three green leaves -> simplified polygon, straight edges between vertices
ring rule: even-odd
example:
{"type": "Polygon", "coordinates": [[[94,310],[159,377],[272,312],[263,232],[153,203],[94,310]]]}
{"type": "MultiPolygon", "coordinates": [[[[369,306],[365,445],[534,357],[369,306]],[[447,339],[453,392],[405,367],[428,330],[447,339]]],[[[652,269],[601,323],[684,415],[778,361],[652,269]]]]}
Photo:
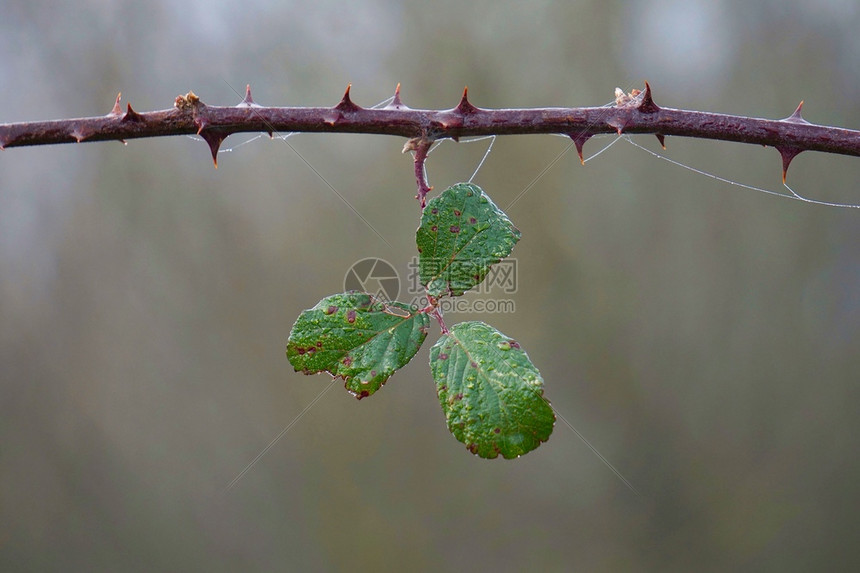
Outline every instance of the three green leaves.
{"type": "MultiPolygon", "coordinates": [[[[326,372],[344,379],[346,389],[360,399],[374,394],[396,370],[406,365],[422,346],[429,328],[429,315],[437,310],[436,302],[444,296],[460,296],[483,281],[492,266],[510,254],[521,233],[480,188],[467,182],[448,187],[440,196],[430,200],[424,210],[416,237],[419,254],[419,277],[432,306],[421,310],[398,302],[382,301],[367,293],[349,292],[326,297],[312,308],[302,312],[291,330],[286,355],[296,370],[308,374],[326,372]]],[[[485,458],[515,458],[532,450],[550,437],[556,416],[543,394],[543,379],[519,344],[483,322],[458,323],[446,331],[430,351],[430,366],[449,431],[473,453],[485,458]]]]}

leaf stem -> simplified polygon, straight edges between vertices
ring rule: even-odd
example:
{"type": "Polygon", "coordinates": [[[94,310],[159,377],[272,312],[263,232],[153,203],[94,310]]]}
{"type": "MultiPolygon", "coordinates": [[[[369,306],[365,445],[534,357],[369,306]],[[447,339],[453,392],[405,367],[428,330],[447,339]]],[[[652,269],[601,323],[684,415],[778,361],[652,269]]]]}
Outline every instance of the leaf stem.
{"type": "Polygon", "coordinates": [[[414,151],[413,159],[414,163],[414,171],[417,184],[417,192],[416,199],[418,199],[422,210],[426,207],[426,195],[434,188],[427,182],[425,164],[430,148],[435,140],[425,136],[411,139],[404,145],[403,151],[414,151]]]}

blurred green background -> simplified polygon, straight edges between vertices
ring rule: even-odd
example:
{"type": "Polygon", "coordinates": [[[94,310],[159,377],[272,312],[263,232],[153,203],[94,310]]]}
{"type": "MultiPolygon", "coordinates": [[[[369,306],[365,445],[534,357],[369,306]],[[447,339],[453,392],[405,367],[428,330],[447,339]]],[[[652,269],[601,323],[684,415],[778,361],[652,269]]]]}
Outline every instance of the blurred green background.
{"type": "MultiPolygon", "coordinates": [[[[860,213],[781,199],[731,186],[659,161],[622,141],[582,168],[568,140],[549,136],[501,137],[475,180],[504,208],[529,189],[507,212],[524,236],[515,250],[519,279],[515,314],[448,315],[448,322],[481,318],[519,340],[542,371],[551,403],[643,494],[637,497],[560,421],[548,443],[518,461],[482,460],[471,455],[447,432],[426,361],[436,327],[421,352],[376,395],[359,403],[337,384],[225,495],[224,487],[328,385],[328,377],[296,375],[283,354],[289,329],[300,311],[339,290],[351,263],[368,256],[391,261],[405,279],[418,219],[411,159],[395,137],[304,134],[287,140],[323,177],[318,177],[285,142],[234,134],[214,170],[205,144],[185,137],[5,150],[0,161],[0,570],[36,570],[555,571],[850,570],[858,568],[860,344],[860,213]],[[377,230],[387,245],[329,188],[325,180],[377,230]]],[[[390,96],[400,81],[405,104],[417,108],[454,107],[465,84],[478,107],[598,106],[649,80],[659,105],[773,118],[785,117],[805,98],[805,117],[817,123],[860,128],[860,7],[851,0],[751,3],[705,0],[534,2],[203,2],[3,2],[0,6],[0,123],[107,114],[118,91],[139,111],[169,108],[175,96],[192,89],[208,104],[233,105],[247,82],[264,105],[334,105],[350,81],[355,102],[368,107],[390,96]]],[[[760,147],[669,138],[667,156],[738,181],[780,191],[778,153],[760,147]]],[[[797,191],[823,200],[860,203],[859,160],[805,152],[794,161],[788,180],[797,191]]],[[[427,167],[437,191],[470,177],[486,147],[447,143],[434,152],[427,167]]],[[[588,142],[586,156],[613,141],[608,137],[588,142]]],[[[637,142],[659,151],[656,138],[639,136],[637,142]]]]}

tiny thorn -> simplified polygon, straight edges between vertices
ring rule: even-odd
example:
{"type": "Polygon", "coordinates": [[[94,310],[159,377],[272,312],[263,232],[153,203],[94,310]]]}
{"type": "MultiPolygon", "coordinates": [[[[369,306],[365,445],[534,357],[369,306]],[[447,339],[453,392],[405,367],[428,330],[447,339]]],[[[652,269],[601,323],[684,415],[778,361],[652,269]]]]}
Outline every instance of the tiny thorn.
{"type": "Polygon", "coordinates": [[[395,90],[394,97],[391,106],[396,107],[402,106],[402,103],[400,95],[401,85],[402,84],[398,83],[395,90]]]}
{"type": "Polygon", "coordinates": [[[198,127],[197,136],[201,136],[203,131],[209,125],[209,121],[204,117],[197,117],[194,121],[198,127]]]}
{"type": "Polygon", "coordinates": [[[76,126],[73,131],[69,135],[74,138],[77,143],[82,142],[87,136],[86,132],[82,129],[76,126]]]}
{"type": "Polygon", "coordinates": [[[584,143],[592,136],[587,134],[578,134],[576,135],[569,135],[573,141],[577,151],[581,164],[584,165],[583,150],[584,143]]]}
{"type": "Polygon", "coordinates": [[[809,122],[804,119],[801,114],[802,109],[804,102],[802,99],[799,104],[793,113],[788,117],[783,119],[783,121],[794,123],[809,124],[809,122]]]}
{"type": "Polygon", "coordinates": [[[637,108],[640,113],[654,113],[659,112],[661,108],[654,103],[652,96],[652,93],[649,82],[645,81],[645,89],[640,96],[637,108]]]}
{"type": "Polygon", "coordinates": [[[792,147],[778,147],[775,149],[780,153],[783,167],[782,172],[782,180],[784,184],[786,181],[786,177],[789,166],[794,158],[803,151],[803,149],[792,147]]]}
{"type": "Polygon", "coordinates": [[[666,150],[665,140],[665,136],[663,134],[657,133],[655,135],[659,142],[663,150],[666,150]]]}
{"type": "Polygon", "coordinates": [[[617,118],[613,118],[607,121],[607,125],[614,128],[619,136],[623,134],[623,129],[626,127],[626,123],[617,118]]]}
{"type": "Polygon", "coordinates": [[[118,116],[122,114],[122,110],[120,105],[121,97],[121,92],[119,92],[116,98],[115,103],[111,111],[106,115],[111,116],[118,116]]]}
{"type": "Polygon", "coordinates": [[[348,84],[344,94],[341,101],[336,105],[334,109],[343,112],[353,112],[360,111],[362,108],[352,102],[350,98],[350,94],[351,84],[348,84]]]}
{"type": "Polygon", "coordinates": [[[123,122],[129,121],[134,122],[138,122],[143,121],[143,116],[134,111],[132,107],[129,102],[127,105],[127,110],[126,114],[122,118],[123,122]]]}
{"type": "Polygon", "coordinates": [[[243,101],[239,103],[236,107],[262,107],[257,104],[254,101],[251,94],[250,84],[246,84],[246,90],[245,95],[243,101]]]}
{"type": "Polygon", "coordinates": [[[480,111],[479,109],[471,104],[468,99],[468,87],[466,86],[463,93],[461,100],[457,107],[453,111],[462,115],[467,115],[476,113],[480,111]]]}
{"type": "Polygon", "coordinates": [[[203,131],[202,128],[198,133],[208,144],[211,152],[215,168],[217,169],[217,159],[218,151],[222,142],[229,134],[212,130],[203,131]]]}

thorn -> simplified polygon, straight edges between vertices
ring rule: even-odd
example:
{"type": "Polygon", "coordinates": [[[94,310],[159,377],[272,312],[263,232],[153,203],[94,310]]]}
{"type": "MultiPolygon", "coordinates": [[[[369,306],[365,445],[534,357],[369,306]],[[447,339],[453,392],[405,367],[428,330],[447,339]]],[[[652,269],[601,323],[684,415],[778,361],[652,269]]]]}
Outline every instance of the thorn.
{"type": "Polygon", "coordinates": [[[362,108],[352,102],[350,98],[350,94],[351,84],[348,84],[342,100],[333,108],[342,112],[353,112],[360,111],[362,108]]]}
{"type": "Polygon", "coordinates": [[[246,90],[245,95],[243,101],[239,103],[236,107],[262,107],[257,104],[253,101],[251,94],[250,84],[246,84],[246,90]]]}
{"type": "Polygon", "coordinates": [[[322,120],[329,125],[334,126],[337,121],[341,119],[342,114],[334,107],[332,111],[324,112],[322,120]]]}
{"type": "Polygon", "coordinates": [[[805,101],[801,100],[795,111],[788,117],[781,120],[787,122],[805,124],[810,124],[802,117],[801,112],[804,102],[805,101]]]}
{"type": "Polygon", "coordinates": [[[665,140],[665,136],[663,134],[657,133],[655,135],[657,138],[663,150],[666,150],[665,140]]]}
{"type": "Polygon", "coordinates": [[[476,113],[480,111],[477,107],[473,106],[468,100],[468,87],[466,86],[463,93],[461,100],[458,105],[453,111],[462,115],[467,115],[476,113]]]}
{"type": "Polygon", "coordinates": [[[209,121],[204,117],[195,117],[194,122],[198,127],[197,136],[201,136],[204,129],[209,126],[209,121]]]}
{"type": "Polygon", "coordinates": [[[77,143],[81,142],[89,135],[88,131],[83,129],[76,125],[69,135],[75,139],[77,143]]]}
{"type": "Polygon", "coordinates": [[[127,113],[123,116],[121,121],[125,122],[128,121],[135,122],[139,122],[144,120],[143,116],[134,111],[132,107],[129,102],[127,105],[127,113]]]}
{"type": "Polygon", "coordinates": [[[409,108],[403,104],[400,95],[401,85],[399,82],[396,87],[392,102],[387,105],[384,109],[407,110],[411,108],[409,108]]]}
{"type": "Polygon", "coordinates": [[[783,167],[782,174],[782,180],[784,184],[786,180],[787,171],[791,162],[803,149],[794,147],[776,147],[777,150],[781,155],[783,167]]]}
{"type": "Polygon", "coordinates": [[[575,145],[581,164],[584,165],[583,150],[584,143],[592,136],[589,134],[583,134],[581,133],[576,135],[569,135],[573,141],[575,145]]]}
{"type": "Polygon", "coordinates": [[[661,108],[653,102],[651,89],[649,83],[645,80],[645,89],[640,96],[640,101],[637,107],[638,111],[642,113],[654,113],[659,112],[661,108]]]}
{"type": "Polygon", "coordinates": [[[619,118],[612,118],[607,121],[607,125],[614,128],[619,136],[622,135],[623,130],[626,126],[626,122],[621,121],[619,118]]]}
{"type": "Polygon", "coordinates": [[[122,110],[120,104],[121,96],[121,92],[119,92],[116,98],[115,103],[111,111],[106,115],[111,116],[118,116],[122,114],[122,110]]]}
{"type": "Polygon", "coordinates": [[[222,142],[230,134],[213,130],[202,131],[202,127],[198,133],[208,144],[211,152],[215,168],[217,169],[217,159],[218,151],[222,142]]]}

